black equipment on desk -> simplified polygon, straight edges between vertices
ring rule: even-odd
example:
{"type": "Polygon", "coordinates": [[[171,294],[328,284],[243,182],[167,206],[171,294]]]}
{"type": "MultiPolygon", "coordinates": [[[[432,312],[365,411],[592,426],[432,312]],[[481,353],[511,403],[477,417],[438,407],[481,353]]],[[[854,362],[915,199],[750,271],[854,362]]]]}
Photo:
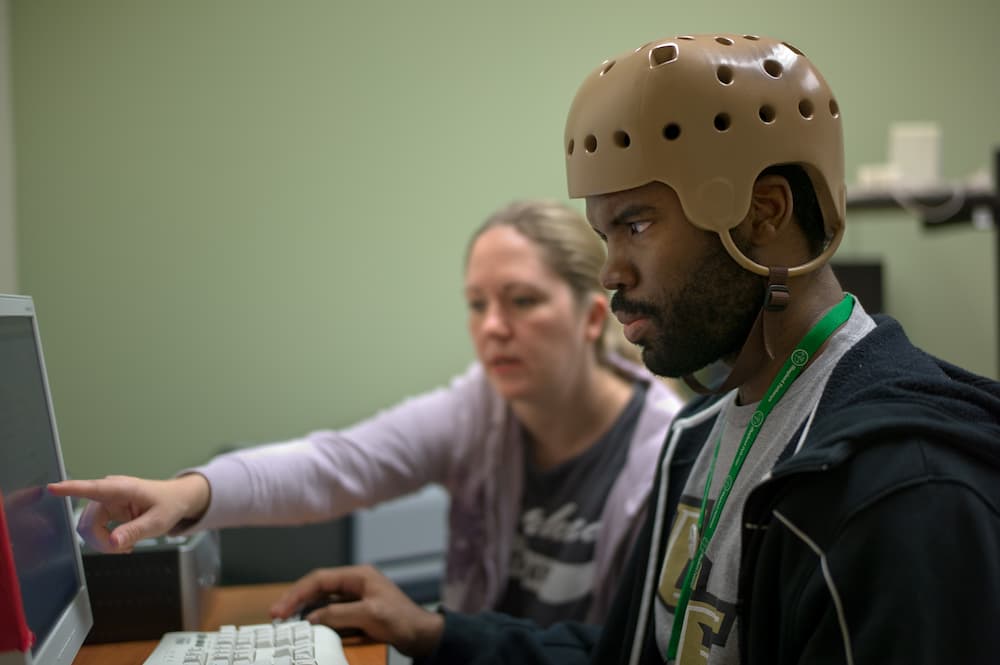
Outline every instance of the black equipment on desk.
{"type": "Polygon", "coordinates": [[[94,617],[94,624],[86,640],[88,644],[111,642],[160,639],[165,632],[199,630],[205,611],[207,596],[218,580],[220,565],[220,551],[217,532],[202,532],[189,536],[160,538],[141,541],[130,554],[105,554],[87,547],[83,547],[83,565],[94,617]]]}

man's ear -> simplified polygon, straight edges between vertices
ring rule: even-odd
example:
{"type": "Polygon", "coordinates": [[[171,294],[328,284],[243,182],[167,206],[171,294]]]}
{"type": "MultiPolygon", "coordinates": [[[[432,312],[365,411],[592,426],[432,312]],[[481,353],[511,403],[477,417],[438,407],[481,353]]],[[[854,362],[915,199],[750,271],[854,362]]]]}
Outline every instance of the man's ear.
{"type": "Polygon", "coordinates": [[[750,224],[750,239],[753,245],[758,246],[767,245],[790,228],[793,217],[793,199],[790,186],[785,178],[777,175],[766,175],[758,178],[753,187],[751,206],[748,217],[750,224]]]}

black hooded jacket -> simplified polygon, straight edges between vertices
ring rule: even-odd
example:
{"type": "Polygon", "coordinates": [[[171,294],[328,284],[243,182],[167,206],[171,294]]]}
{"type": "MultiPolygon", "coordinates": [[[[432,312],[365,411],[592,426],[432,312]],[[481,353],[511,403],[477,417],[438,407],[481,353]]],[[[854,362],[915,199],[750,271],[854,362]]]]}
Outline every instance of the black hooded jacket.
{"type": "MultiPolygon", "coordinates": [[[[741,663],[755,665],[846,663],[1000,663],[1000,383],[962,370],[914,348],[894,319],[876,316],[877,326],[842,357],[829,379],[802,448],[793,457],[793,436],[766,481],[753,490],[744,506],[738,611],[741,663]]],[[[653,633],[652,593],[681,490],[714,421],[709,419],[667,438],[675,444],[665,446],[647,522],[641,533],[604,628],[566,623],[542,630],[527,622],[489,613],[467,616],[445,612],[445,635],[429,663],[663,664],[653,633]]],[[[695,400],[677,417],[672,432],[715,401],[711,398],[695,400]]]]}

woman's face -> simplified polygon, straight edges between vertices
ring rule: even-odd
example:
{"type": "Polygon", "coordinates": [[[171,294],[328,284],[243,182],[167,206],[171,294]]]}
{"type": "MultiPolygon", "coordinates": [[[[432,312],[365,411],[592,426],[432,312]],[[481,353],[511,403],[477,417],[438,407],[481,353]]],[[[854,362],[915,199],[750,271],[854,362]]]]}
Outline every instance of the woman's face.
{"type": "Polygon", "coordinates": [[[594,345],[601,333],[607,306],[603,298],[595,296],[583,304],[577,303],[570,286],[547,266],[538,247],[512,227],[500,225],[486,230],[475,241],[469,254],[465,282],[465,295],[469,309],[469,329],[478,357],[495,389],[508,400],[540,399],[571,388],[580,370],[594,353],[594,345]]]}

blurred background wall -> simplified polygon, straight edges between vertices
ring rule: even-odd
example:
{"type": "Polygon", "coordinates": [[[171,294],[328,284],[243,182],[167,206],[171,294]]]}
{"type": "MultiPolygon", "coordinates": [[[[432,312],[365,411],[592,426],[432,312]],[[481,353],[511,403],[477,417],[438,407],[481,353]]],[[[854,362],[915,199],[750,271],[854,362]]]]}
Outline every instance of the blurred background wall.
{"type": "Polygon", "coordinates": [[[17,280],[14,191],[14,159],[11,114],[9,48],[8,8],[6,0],[0,0],[0,293],[14,293],[18,291],[17,280]]]}
{"type": "MultiPolygon", "coordinates": [[[[472,360],[461,293],[463,252],[468,235],[489,212],[515,197],[566,197],[561,141],[565,113],[581,78],[601,61],[661,36],[716,31],[775,35],[794,43],[816,62],[839,97],[846,130],[848,181],[862,164],[884,162],[890,122],[933,121],[942,129],[942,175],[958,182],[987,167],[1000,141],[1000,86],[996,86],[1000,5],[990,0],[922,5],[918,12],[905,0],[654,2],[428,0],[422,3],[234,0],[127,1],[10,0],[0,66],[0,285],[35,297],[68,469],[76,477],[121,473],[161,476],[204,459],[222,446],[288,438],[315,428],[344,426],[408,395],[442,383],[472,360]]],[[[851,214],[842,257],[880,260],[886,273],[886,308],[904,322],[912,338],[932,352],[989,376],[997,376],[995,231],[963,225],[928,234],[905,213],[851,214]]]]}

